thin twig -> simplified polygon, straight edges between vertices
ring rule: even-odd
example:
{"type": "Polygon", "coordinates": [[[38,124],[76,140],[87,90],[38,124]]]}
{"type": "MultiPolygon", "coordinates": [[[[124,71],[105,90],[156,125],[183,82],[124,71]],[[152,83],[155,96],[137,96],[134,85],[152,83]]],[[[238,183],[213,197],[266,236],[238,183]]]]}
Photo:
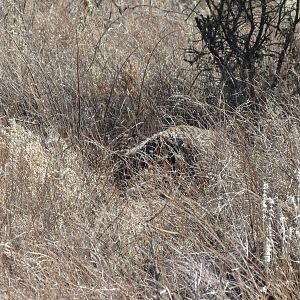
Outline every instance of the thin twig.
{"type": "Polygon", "coordinates": [[[78,114],[77,133],[78,138],[80,137],[81,127],[81,99],[80,82],[80,78],[79,61],[79,57],[80,55],[79,50],[78,37],[78,33],[76,28],[76,68],[77,86],[77,96],[78,114]]]}

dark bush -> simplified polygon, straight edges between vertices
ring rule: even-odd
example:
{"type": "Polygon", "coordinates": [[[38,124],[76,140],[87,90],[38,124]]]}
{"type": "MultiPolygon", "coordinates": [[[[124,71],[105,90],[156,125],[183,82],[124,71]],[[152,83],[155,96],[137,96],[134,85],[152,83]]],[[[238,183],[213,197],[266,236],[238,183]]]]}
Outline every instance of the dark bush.
{"type": "Polygon", "coordinates": [[[263,83],[260,87],[264,89],[269,88],[273,89],[277,86],[284,71],[284,64],[288,56],[296,51],[293,43],[297,25],[299,21],[299,11],[300,1],[291,1],[283,0],[279,1],[267,0],[256,1],[246,0],[206,0],[207,9],[204,13],[196,12],[196,25],[201,34],[201,40],[197,41],[195,46],[187,51],[193,55],[187,59],[191,64],[198,63],[199,76],[209,76],[211,82],[217,83],[222,89],[225,105],[230,108],[235,108],[242,105],[247,107],[256,108],[261,104],[255,88],[258,82],[263,83]]]}

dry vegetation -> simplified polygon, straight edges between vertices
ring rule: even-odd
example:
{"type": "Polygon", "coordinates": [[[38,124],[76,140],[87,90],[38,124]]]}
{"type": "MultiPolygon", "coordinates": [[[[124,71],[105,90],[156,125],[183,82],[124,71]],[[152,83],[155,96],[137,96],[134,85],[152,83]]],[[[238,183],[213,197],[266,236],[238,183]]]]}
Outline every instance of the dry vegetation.
{"type": "MultiPolygon", "coordinates": [[[[184,50],[191,40],[198,38],[193,18],[187,19],[193,1],[172,1],[152,0],[152,7],[147,6],[149,1],[117,1],[104,0],[98,8],[90,1],[64,1],[4,0],[0,8],[0,288],[0,299],[300,299],[300,147],[299,66],[290,58],[285,66],[286,70],[277,89],[256,91],[264,101],[265,108],[258,117],[238,110],[227,115],[210,103],[213,96],[218,103],[222,100],[222,90],[212,90],[213,82],[206,83],[197,79],[197,70],[184,62],[184,50]],[[113,180],[113,171],[122,153],[154,134],[172,125],[189,125],[206,128],[214,136],[207,150],[193,148],[198,156],[195,177],[180,169],[174,174],[168,164],[154,163],[122,184],[113,180]]],[[[299,41],[295,40],[295,48],[299,53],[299,41]]]]}

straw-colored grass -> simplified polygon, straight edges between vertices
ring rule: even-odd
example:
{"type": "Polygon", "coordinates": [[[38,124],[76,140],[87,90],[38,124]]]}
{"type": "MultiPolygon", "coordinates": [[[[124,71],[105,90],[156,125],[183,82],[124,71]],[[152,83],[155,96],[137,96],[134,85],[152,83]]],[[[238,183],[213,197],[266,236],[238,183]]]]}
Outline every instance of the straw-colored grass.
{"type": "Polygon", "coordinates": [[[217,90],[210,92],[201,80],[195,80],[198,72],[183,61],[184,50],[192,39],[198,38],[192,17],[186,20],[194,1],[151,1],[125,1],[103,1],[97,9],[91,1],[5,1],[0,9],[0,246],[0,299],[298,299],[300,292],[300,203],[300,177],[299,76],[296,65],[290,60],[286,67],[290,71],[276,91],[256,91],[265,104],[265,110],[253,119],[242,111],[217,119],[225,114],[209,104],[212,96],[223,92],[217,90]],[[121,182],[113,177],[119,162],[133,157],[132,153],[151,139],[177,128],[193,128],[183,139],[185,148],[171,142],[171,149],[179,158],[175,165],[164,155],[170,148],[167,139],[160,139],[162,153],[144,153],[150,159],[147,167],[121,182]],[[209,135],[210,142],[204,146],[192,130],[209,135]]]}

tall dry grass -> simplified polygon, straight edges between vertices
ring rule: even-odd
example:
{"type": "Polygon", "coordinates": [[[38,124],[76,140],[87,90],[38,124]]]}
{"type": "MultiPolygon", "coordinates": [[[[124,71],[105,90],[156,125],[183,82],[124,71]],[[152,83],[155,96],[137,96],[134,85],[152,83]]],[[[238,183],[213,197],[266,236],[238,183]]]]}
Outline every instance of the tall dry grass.
{"type": "Polygon", "coordinates": [[[195,79],[198,72],[184,63],[183,52],[190,40],[197,37],[192,18],[186,20],[189,10],[173,1],[153,1],[150,9],[147,2],[131,1],[120,7],[109,1],[103,1],[97,10],[89,1],[5,1],[0,11],[0,64],[0,107],[1,111],[0,144],[0,299],[297,299],[300,293],[299,278],[300,243],[299,166],[300,131],[297,86],[300,76],[295,65],[287,66],[291,72],[276,91],[256,91],[266,105],[263,113],[255,118],[238,111],[217,122],[214,117],[225,114],[210,104],[211,98],[223,92],[208,89],[203,82],[195,79]],[[115,155],[170,125],[188,124],[201,127],[204,123],[216,136],[207,158],[201,157],[199,169],[207,179],[205,184],[198,184],[184,173],[174,176],[164,167],[154,165],[121,186],[114,182],[112,176],[115,155]]]}

